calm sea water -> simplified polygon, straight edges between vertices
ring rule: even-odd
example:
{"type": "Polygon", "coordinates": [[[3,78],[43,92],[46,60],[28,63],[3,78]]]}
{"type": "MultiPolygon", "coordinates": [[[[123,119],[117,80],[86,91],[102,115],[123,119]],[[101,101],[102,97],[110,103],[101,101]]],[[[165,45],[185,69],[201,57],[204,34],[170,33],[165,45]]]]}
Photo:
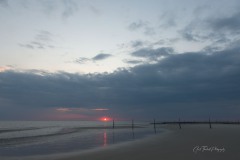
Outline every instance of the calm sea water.
{"type": "Polygon", "coordinates": [[[116,125],[114,129],[112,129],[112,122],[103,122],[81,121],[8,121],[0,122],[0,157],[14,157],[42,155],[47,155],[61,153],[65,153],[77,151],[81,151],[98,147],[105,147],[114,144],[126,141],[130,141],[145,137],[149,135],[154,134],[154,130],[150,124],[146,122],[136,123],[133,130],[131,126],[131,122],[115,122],[116,125]]]}

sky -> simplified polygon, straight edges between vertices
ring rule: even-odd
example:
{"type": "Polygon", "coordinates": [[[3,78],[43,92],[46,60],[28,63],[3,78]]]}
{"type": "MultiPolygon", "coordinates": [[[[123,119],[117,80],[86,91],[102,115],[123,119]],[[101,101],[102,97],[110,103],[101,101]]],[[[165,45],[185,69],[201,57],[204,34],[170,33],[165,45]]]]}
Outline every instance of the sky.
{"type": "Polygon", "coordinates": [[[240,1],[236,0],[147,0],[44,0],[0,0],[0,120],[99,120],[103,116],[120,120],[134,119],[147,120],[155,118],[159,120],[176,120],[180,117],[187,120],[198,119],[202,120],[210,118],[223,120],[227,119],[240,120],[240,28],[240,1]]]}

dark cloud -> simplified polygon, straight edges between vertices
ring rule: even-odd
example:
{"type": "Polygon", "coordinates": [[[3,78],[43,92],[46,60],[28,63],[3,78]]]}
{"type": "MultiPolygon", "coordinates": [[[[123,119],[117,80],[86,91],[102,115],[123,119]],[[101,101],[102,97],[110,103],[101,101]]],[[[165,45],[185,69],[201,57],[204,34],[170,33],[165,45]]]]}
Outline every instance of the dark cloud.
{"type": "Polygon", "coordinates": [[[163,56],[163,57],[168,56],[173,53],[174,53],[174,52],[173,48],[167,47],[164,47],[155,49],[147,48],[143,48],[139,50],[133,52],[129,55],[136,57],[144,58],[148,58],[150,60],[157,60],[163,56]]]}
{"type": "Polygon", "coordinates": [[[129,64],[139,64],[145,62],[141,60],[126,60],[128,59],[122,61],[129,64]]]}
{"type": "MultiPolygon", "coordinates": [[[[233,117],[240,115],[240,56],[239,47],[231,48],[210,54],[207,52],[199,52],[175,54],[171,54],[153,64],[149,63],[140,65],[127,69],[119,69],[112,73],[94,74],[73,74],[64,72],[52,73],[48,73],[39,71],[17,72],[10,69],[0,73],[0,107],[8,107],[13,112],[13,108],[46,108],[66,106],[72,108],[103,108],[107,107],[112,111],[123,116],[130,116],[132,117],[139,116],[167,118],[172,118],[180,116],[196,118],[197,116],[202,117],[208,117],[210,114],[217,117],[233,117]]],[[[145,50],[145,55],[155,55],[157,49],[153,50],[145,50]]]]}
{"type": "Polygon", "coordinates": [[[111,54],[99,53],[101,54],[99,54],[92,58],[92,60],[97,61],[106,59],[112,56],[111,54]]]}
{"type": "Polygon", "coordinates": [[[204,26],[203,28],[201,21],[200,23],[200,20],[195,20],[193,21],[186,26],[181,30],[179,32],[184,39],[188,41],[191,41],[200,42],[207,39],[209,40],[214,37],[209,37],[209,38],[203,35],[208,34],[206,35],[210,34],[208,30],[203,30],[204,26]]]}
{"type": "Polygon", "coordinates": [[[237,13],[236,13],[230,16],[226,17],[222,17],[211,19],[210,18],[207,22],[211,28],[215,31],[228,31],[233,33],[233,34],[237,32],[239,35],[240,31],[240,12],[239,12],[237,13]]]}
{"type": "Polygon", "coordinates": [[[240,11],[229,16],[223,15],[219,15],[221,16],[217,17],[197,18],[191,22],[183,29],[179,31],[183,38],[189,41],[202,42],[206,41],[215,42],[219,42],[214,44],[218,44],[222,45],[231,43],[237,39],[239,39],[240,33],[240,19],[239,21],[240,11]]]}
{"type": "Polygon", "coordinates": [[[156,41],[148,41],[144,40],[146,41],[138,40],[132,41],[128,44],[124,44],[121,46],[119,47],[124,48],[124,47],[126,48],[130,48],[130,47],[135,49],[144,48],[158,48],[164,46],[171,46],[175,43],[181,39],[179,38],[169,38],[171,39],[166,38],[164,39],[160,39],[156,41]]]}
{"type": "Polygon", "coordinates": [[[91,58],[81,57],[76,59],[74,62],[81,64],[84,64],[90,62],[94,62],[104,60],[111,57],[113,55],[104,53],[100,53],[95,56],[91,58]]]}

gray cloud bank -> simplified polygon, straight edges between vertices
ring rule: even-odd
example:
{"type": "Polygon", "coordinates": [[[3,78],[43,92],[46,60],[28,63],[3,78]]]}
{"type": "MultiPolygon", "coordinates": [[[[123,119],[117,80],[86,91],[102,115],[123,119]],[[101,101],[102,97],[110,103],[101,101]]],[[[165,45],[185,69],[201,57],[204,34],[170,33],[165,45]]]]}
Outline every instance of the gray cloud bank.
{"type": "MultiPolygon", "coordinates": [[[[240,60],[239,47],[235,47],[216,52],[210,54],[206,52],[199,52],[176,54],[168,54],[165,58],[160,60],[153,64],[142,64],[129,69],[119,69],[112,73],[80,75],[82,74],[72,74],[64,72],[52,73],[48,73],[37,71],[18,72],[13,70],[0,72],[0,107],[9,108],[12,112],[12,108],[47,108],[64,106],[69,107],[107,107],[110,109],[126,116],[152,117],[169,118],[177,118],[180,116],[193,118],[200,117],[207,117],[211,115],[218,117],[237,117],[240,112],[240,60]]],[[[156,50],[145,50],[145,54],[141,54],[141,56],[151,55],[156,56],[156,50]]],[[[5,114],[2,111],[0,115],[5,114]]]]}

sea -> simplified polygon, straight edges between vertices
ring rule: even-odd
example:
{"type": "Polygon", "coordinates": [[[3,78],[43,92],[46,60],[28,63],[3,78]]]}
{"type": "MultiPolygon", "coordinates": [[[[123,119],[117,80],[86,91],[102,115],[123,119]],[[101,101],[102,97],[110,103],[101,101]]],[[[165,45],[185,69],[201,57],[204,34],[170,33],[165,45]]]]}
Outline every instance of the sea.
{"type": "Polygon", "coordinates": [[[152,125],[148,122],[140,122],[132,124],[132,122],[123,121],[115,122],[114,128],[112,122],[86,121],[0,121],[0,159],[6,159],[14,157],[18,157],[19,159],[30,156],[42,156],[63,153],[79,152],[97,148],[101,148],[121,143],[130,141],[134,141],[163,131],[159,129],[156,133],[156,128],[154,129],[152,125]]]}

